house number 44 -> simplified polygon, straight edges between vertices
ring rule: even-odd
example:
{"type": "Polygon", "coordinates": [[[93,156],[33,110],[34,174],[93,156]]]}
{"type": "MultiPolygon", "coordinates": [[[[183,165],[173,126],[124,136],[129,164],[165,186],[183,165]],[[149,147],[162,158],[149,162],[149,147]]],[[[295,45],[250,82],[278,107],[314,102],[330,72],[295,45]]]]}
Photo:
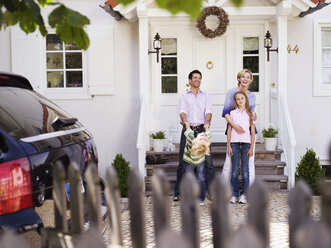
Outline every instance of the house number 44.
{"type": "Polygon", "coordinates": [[[298,45],[296,44],[293,49],[292,49],[291,45],[288,45],[287,49],[288,53],[289,53],[293,52],[298,53],[299,49],[298,45]]]}

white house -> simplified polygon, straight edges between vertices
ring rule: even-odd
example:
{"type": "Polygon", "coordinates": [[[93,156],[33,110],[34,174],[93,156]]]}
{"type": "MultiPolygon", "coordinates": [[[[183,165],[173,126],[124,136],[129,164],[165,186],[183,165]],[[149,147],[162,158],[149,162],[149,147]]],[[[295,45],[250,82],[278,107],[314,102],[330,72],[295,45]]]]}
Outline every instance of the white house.
{"type": "MultiPolygon", "coordinates": [[[[294,167],[308,148],[313,148],[324,164],[330,164],[329,152],[331,141],[331,113],[328,109],[331,105],[331,12],[330,1],[296,0],[246,0],[241,8],[236,8],[227,0],[207,0],[203,2],[203,7],[214,6],[223,8],[228,15],[229,23],[225,33],[213,39],[204,37],[195,26],[196,22],[183,13],[173,16],[168,12],[158,8],[153,0],[139,0],[125,8],[113,1],[105,2],[112,5],[114,13],[120,14],[124,17],[118,21],[98,5],[104,6],[104,1],[81,0],[62,1],[69,7],[82,13],[90,19],[91,23],[87,28],[91,43],[87,51],[76,50],[68,45],[66,49],[52,32],[45,38],[38,33],[26,35],[17,27],[12,27],[0,32],[0,71],[9,71],[21,74],[28,78],[36,91],[50,98],[80,120],[93,134],[97,144],[100,162],[100,171],[102,175],[117,153],[121,153],[144,174],[145,155],[146,149],[149,145],[147,132],[156,129],[166,129],[168,137],[172,137],[174,142],[178,142],[181,128],[177,111],[178,96],[186,91],[187,75],[194,69],[199,69],[203,76],[201,88],[211,95],[213,106],[212,131],[217,142],[226,141],[224,133],[226,121],[221,116],[226,90],[236,86],[236,73],[244,67],[252,69],[254,76],[254,88],[257,100],[256,109],[258,116],[257,126],[259,131],[271,124],[281,129],[279,143],[284,150],[284,159],[288,163],[289,187],[293,186],[294,167]],[[271,50],[269,62],[263,40],[268,30],[273,38],[272,50],[278,48],[278,53],[271,50]],[[157,33],[161,36],[162,48],[157,62],[153,47],[153,39],[157,33]],[[57,60],[67,59],[67,64],[57,60]]],[[[215,19],[210,18],[207,25],[215,25],[215,19]]],[[[45,9],[45,14],[51,10],[45,9]]]]}

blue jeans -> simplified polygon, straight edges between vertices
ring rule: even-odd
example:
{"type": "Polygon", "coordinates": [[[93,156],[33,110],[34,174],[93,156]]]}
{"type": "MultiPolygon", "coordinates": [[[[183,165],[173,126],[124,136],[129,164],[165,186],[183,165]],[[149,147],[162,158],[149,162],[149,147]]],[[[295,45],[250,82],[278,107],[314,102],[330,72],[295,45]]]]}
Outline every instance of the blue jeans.
{"type": "Polygon", "coordinates": [[[188,171],[192,171],[196,176],[199,182],[201,190],[200,199],[202,201],[206,200],[205,199],[205,162],[200,163],[202,164],[197,165],[193,165],[183,161],[184,167],[184,176],[188,171]],[[193,171],[196,169],[196,172],[193,171]]]}
{"type": "Polygon", "coordinates": [[[232,166],[231,178],[231,182],[233,190],[233,196],[238,197],[239,197],[239,184],[238,182],[240,162],[240,156],[241,158],[242,173],[243,183],[243,194],[247,195],[247,193],[249,186],[249,158],[247,155],[251,145],[248,143],[233,142],[235,143],[231,143],[231,146],[233,154],[231,158],[232,166]]]}

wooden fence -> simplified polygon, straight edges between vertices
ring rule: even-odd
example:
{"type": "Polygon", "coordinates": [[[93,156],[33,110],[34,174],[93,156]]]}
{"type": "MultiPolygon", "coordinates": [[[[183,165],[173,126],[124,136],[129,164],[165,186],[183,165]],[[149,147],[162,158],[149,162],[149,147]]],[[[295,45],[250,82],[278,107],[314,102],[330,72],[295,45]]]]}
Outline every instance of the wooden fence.
{"type": "MultiPolygon", "coordinates": [[[[70,184],[70,204],[71,226],[69,230],[66,218],[66,211],[65,170],[61,164],[56,164],[54,174],[54,188],[53,192],[55,221],[55,227],[42,229],[42,247],[76,247],[80,248],[123,247],[123,238],[121,218],[121,209],[117,175],[111,166],[108,170],[105,179],[105,194],[108,211],[109,244],[105,244],[103,235],[101,231],[101,216],[100,212],[101,202],[100,186],[98,176],[94,166],[89,166],[85,175],[87,182],[86,203],[88,210],[88,228],[84,228],[83,203],[83,197],[81,190],[80,172],[78,166],[72,163],[67,171],[70,184]]],[[[233,231],[230,225],[230,217],[228,207],[231,194],[226,181],[218,174],[211,187],[212,201],[211,209],[213,240],[213,247],[218,248],[265,248],[269,246],[268,192],[264,183],[257,179],[249,190],[248,196],[247,223],[236,231],[233,231]]],[[[198,198],[201,191],[194,175],[189,173],[184,177],[180,188],[182,197],[180,203],[182,222],[182,232],[180,233],[171,229],[170,224],[169,192],[170,187],[162,170],[158,170],[152,178],[155,239],[156,247],[165,248],[200,248],[199,217],[200,208],[198,198]]],[[[319,187],[322,194],[321,205],[321,220],[317,222],[313,220],[310,211],[312,207],[312,190],[301,180],[289,194],[289,239],[291,248],[331,248],[331,182],[321,182],[319,187]]],[[[143,181],[137,170],[133,169],[129,177],[129,200],[130,222],[132,248],[146,248],[146,237],[143,181]]],[[[25,247],[20,238],[7,230],[0,237],[0,247],[25,247]]]]}

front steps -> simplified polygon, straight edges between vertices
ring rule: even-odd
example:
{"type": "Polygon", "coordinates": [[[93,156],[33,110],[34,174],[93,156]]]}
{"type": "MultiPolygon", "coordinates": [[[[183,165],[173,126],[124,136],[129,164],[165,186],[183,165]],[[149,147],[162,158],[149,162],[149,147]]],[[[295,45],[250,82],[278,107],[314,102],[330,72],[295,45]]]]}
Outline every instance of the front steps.
{"type": "MultiPolygon", "coordinates": [[[[269,190],[274,191],[284,190],[287,189],[287,176],[284,175],[284,168],[286,164],[280,160],[281,155],[282,151],[278,149],[274,151],[266,151],[263,144],[256,144],[255,159],[255,170],[256,178],[261,178],[268,186],[269,190]]],[[[160,164],[152,165],[146,164],[145,191],[147,195],[150,195],[152,191],[151,181],[154,171],[159,169],[163,169],[169,182],[171,187],[170,194],[173,194],[173,188],[176,181],[176,173],[178,165],[178,159],[179,155],[178,146],[176,146],[176,150],[172,152],[165,151],[156,153],[152,151],[148,151],[146,155],[165,155],[167,158],[167,162],[164,164],[160,164]]],[[[221,173],[223,168],[224,163],[226,154],[226,143],[213,143],[211,150],[213,161],[216,173],[221,173]]]]}

